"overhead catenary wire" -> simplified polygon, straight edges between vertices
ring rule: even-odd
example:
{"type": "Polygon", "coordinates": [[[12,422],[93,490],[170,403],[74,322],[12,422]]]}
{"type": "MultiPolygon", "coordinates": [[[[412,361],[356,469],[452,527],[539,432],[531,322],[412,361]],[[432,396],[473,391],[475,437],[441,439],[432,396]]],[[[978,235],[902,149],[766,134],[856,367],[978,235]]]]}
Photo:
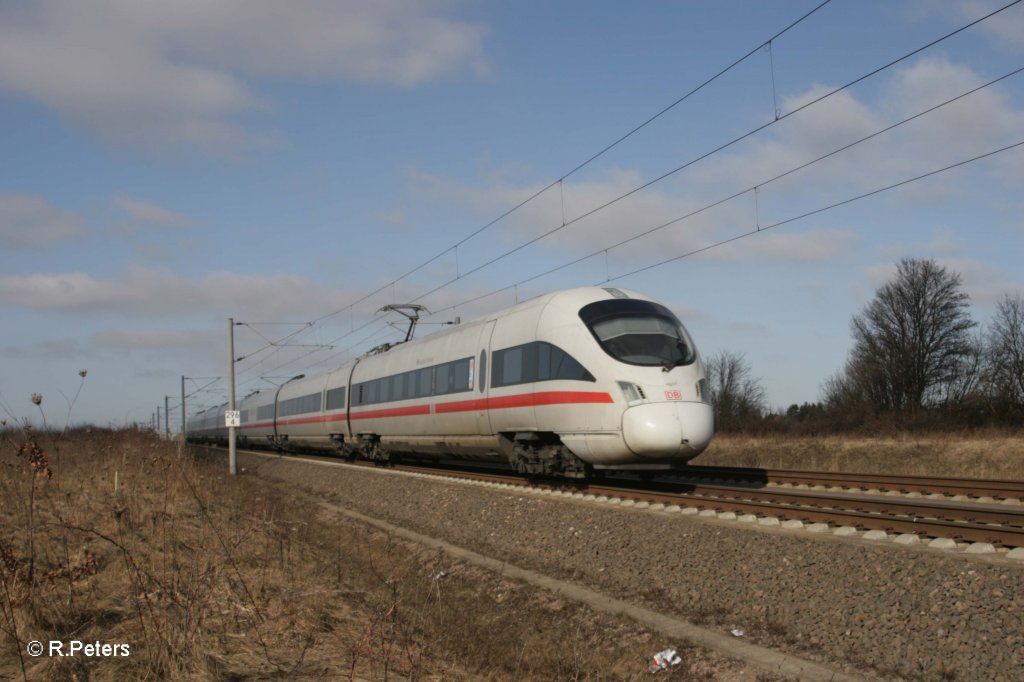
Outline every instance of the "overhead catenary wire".
{"type": "Polygon", "coordinates": [[[943,167],[837,202],[747,232],[716,243],[699,248],[617,276],[605,281],[611,282],[665,265],[766,231],[770,229],[798,221],[873,196],[982,160],[1024,146],[1024,140],[943,167]]]}
{"type": "Polygon", "coordinates": [[[248,328],[265,341],[266,345],[259,348],[237,359],[239,360],[246,359],[273,347],[281,347],[284,343],[297,335],[303,330],[312,326],[313,322],[301,322],[297,323],[281,322],[260,323],[244,322],[235,322],[235,326],[243,326],[248,328]],[[256,325],[263,326],[278,326],[301,325],[302,328],[286,335],[275,341],[268,338],[256,329],[256,325]]]}
{"type": "MultiPolygon", "coordinates": [[[[771,127],[784,120],[864,81],[918,54],[1019,3],[1024,0],[1015,0],[1007,5],[942,36],[849,82],[811,100],[790,111],[748,131],[715,148],[640,185],[564,223],[556,226],[541,234],[536,236],[464,273],[462,277],[471,275],[504,259],[550,236],[664,180],[771,127]]],[[[455,282],[459,278],[454,278],[441,284],[413,301],[419,300],[444,288],[455,282]]]]}
{"type": "MultiPolygon", "coordinates": [[[[451,279],[413,299],[416,302],[448,286],[457,281],[496,263],[549,236],[566,227],[582,220],[587,217],[607,208],[612,205],[664,179],[685,169],[702,160],[760,132],[779,121],[780,121],[821,102],[839,92],[849,88],[918,54],[1006,10],[1020,3],[1022,0],[1015,0],[946,34],[871,71],[815,99],[805,103],[797,108],[775,117],[770,121],[716,148],[641,185],[615,198],[568,221],[563,220],[561,224],[539,236],[529,240],[484,263],[466,271],[459,270],[456,278],[451,279]]],[[[354,306],[385,289],[416,271],[414,269],[361,298],[351,304],[332,313],[316,318],[314,324],[346,310],[352,310],[354,306]]],[[[333,344],[373,324],[379,320],[369,320],[361,325],[355,326],[348,332],[332,340],[329,344],[333,344]]],[[[570,172],[552,183],[547,187],[549,188],[562,181],[572,173],[578,170],[600,155],[599,153],[570,172]]],[[[523,202],[490,223],[482,229],[488,227],[504,217],[513,210],[526,204],[523,202]]],[[[350,346],[322,361],[325,362],[341,354],[349,351],[354,346],[350,346]]],[[[445,251],[424,263],[423,265],[430,263],[455,247],[451,247],[445,251]]],[[[467,301],[444,309],[445,310],[463,305],[471,301],[467,301]]],[[[767,44],[767,40],[755,49],[761,49],[767,44]]],[[[815,11],[828,3],[823,3],[816,7],[815,11]]],[[[615,144],[627,138],[629,134],[620,139],[615,144]]],[[[478,300],[494,293],[470,300],[478,300]]],[[[297,359],[293,359],[284,364],[291,364],[297,359]]],[[[298,331],[303,332],[308,330],[308,327],[298,331]]],[[[799,20],[786,29],[792,28],[799,20]]],[[[659,115],[664,113],[668,108],[659,113],[659,115]]],[[[456,245],[464,243],[465,239],[456,245]]],[[[274,371],[278,368],[273,368],[269,371],[274,371]]],[[[585,260],[586,257],[575,261],[585,260]]],[[[838,150],[832,153],[837,153],[842,150],[838,150]]],[[[649,120],[655,120],[656,116],[649,120]]],[[[616,248],[614,246],[605,248],[616,248]]],[[[747,189],[744,193],[751,190],[747,189]]],[[[767,226],[773,227],[778,225],[767,226]]]]}
{"type": "MultiPolygon", "coordinates": [[[[722,198],[708,203],[694,210],[607,246],[516,282],[512,285],[466,300],[449,307],[438,309],[437,313],[443,312],[481,300],[516,286],[521,286],[605,253],[606,259],[605,268],[607,273],[607,255],[610,250],[616,249],[703,213],[752,192],[757,193],[759,189],[814,165],[934,112],[1012,77],[1024,72],[1024,67],[1020,67],[1005,74],[910,116],[833,150],[722,198]]],[[[755,222],[759,229],[754,232],[767,228],[760,224],[759,214],[755,222]]],[[[613,281],[610,277],[605,281],[613,281]]]]}
{"type": "MultiPolygon", "coordinates": [[[[1024,140],[894,183],[770,224],[760,226],[748,231],[627,272],[619,274],[614,277],[608,276],[594,285],[610,283],[724,246],[737,241],[763,233],[770,229],[795,222],[931,177],[1018,148],[1024,147],[1024,140]]],[[[448,308],[438,310],[440,312],[469,304],[505,292],[570,265],[566,264],[552,270],[463,301],[448,308]]],[[[599,251],[570,263],[575,264],[600,254],[599,251]]],[[[743,193],[751,191],[746,189],[743,193]]]]}
{"type": "Polygon", "coordinates": [[[437,254],[346,307],[312,320],[317,322],[337,314],[405,279],[490,228],[592,163],[640,131],[735,68],[767,45],[776,40],[794,28],[831,2],[831,0],[825,0],[713,75],[586,159],[567,172],[505,211],[493,219],[437,254]]]}
{"type": "MultiPolygon", "coordinates": [[[[487,223],[475,230],[452,245],[399,276],[341,308],[316,318],[307,323],[307,329],[347,310],[353,310],[355,306],[414,274],[455,249],[456,254],[459,247],[525,206],[549,190],[583,169],[696,94],[799,25],[832,1],[824,0],[808,11],[708,78],[663,108],[605,146],[544,187],[528,196],[487,223]]],[[[271,348],[276,344],[269,344],[249,354],[251,356],[271,348]]],[[[307,330],[302,328],[296,334],[307,330]]]]}

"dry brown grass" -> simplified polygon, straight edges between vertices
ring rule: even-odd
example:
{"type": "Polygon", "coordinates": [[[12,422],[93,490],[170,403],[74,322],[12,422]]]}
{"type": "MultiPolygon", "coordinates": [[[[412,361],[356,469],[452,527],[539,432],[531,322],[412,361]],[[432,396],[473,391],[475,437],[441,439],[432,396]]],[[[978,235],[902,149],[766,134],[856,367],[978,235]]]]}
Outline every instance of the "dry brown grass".
{"type": "Polygon", "coordinates": [[[953,433],[888,435],[875,437],[851,436],[824,436],[816,437],[780,435],[752,436],[729,434],[718,434],[708,450],[695,460],[694,464],[833,471],[1005,479],[1017,480],[1024,479],[1024,433],[1001,430],[985,433],[957,434],[953,433]]]}
{"type": "MultiPolygon", "coordinates": [[[[250,679],[421,679],[425,680],[640,679],[647,656],[669,644],[630,622],[596,615],[575,605],[405,543],[357,523],[320,516],[319,506],[299,493],[248,476],[228,477],[223,463],[194,459],[178,447],[138,431],[77,433],[65,440],[7,431],[0,446],[0,578],[0,678],[33,680],[250,679]],[[26,642],[52,640],[129,644],[129,657],[107,658],[28,656],[26,642]]],[[[735,667],[676,644],[688,663],[658,677],[665,679],[723,679],[719,672],[735,667]]]]}

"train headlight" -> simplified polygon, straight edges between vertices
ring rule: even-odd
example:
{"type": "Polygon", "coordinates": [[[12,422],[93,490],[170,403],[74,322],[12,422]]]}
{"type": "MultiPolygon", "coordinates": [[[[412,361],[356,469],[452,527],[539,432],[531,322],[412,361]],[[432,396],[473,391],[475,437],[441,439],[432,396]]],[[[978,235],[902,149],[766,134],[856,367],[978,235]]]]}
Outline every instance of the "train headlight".
{"type": "Polygon", "coordinates": [[[635,383],[623,381],[617,381],[618,385],[627,403],[631,406],[643,402],[645,398],[645,395],[641,387],[635,383]]]}

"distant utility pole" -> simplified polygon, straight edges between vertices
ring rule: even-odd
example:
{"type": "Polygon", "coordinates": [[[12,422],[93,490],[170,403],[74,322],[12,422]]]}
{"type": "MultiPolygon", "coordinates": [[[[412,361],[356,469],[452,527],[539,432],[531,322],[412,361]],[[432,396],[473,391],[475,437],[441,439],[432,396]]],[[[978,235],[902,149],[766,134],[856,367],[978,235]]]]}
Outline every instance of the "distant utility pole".
{"type": "MultiPolygon", "coordinates": [[[[229,381],[230,385],[229,392],[229,402],[228,409],[232,414],[232,418],[235,411],[235,366],[234,335],[233,330],[234,326],[234,322],[233,318],[229,318],[229,381]]],[[[233,419],[228,427],[229,457],[229,471],[232,476],[237,475],[236,448],[236,432],[233,419]]]]}
{"type": "Polygon", "coordinates": [[[184,443],[186,436],[186,422],[185,399],[185,377],[183,374],[181,377],[181,430],[182,440],[184,443]]]}
{"type": "Polygon", "coordinates": [[[169,422],[169,396],[165,395],[164,412],[164,420],[165,438],[169,440],[170,439],[169,422]]]}
{"type": "Polygon", "coordinates": [[[161,421],[161,409],[159,405],[157,407],[156,415],[154,423],[153,428],[155,434],[159,434],[160,425],[161,421]]]}

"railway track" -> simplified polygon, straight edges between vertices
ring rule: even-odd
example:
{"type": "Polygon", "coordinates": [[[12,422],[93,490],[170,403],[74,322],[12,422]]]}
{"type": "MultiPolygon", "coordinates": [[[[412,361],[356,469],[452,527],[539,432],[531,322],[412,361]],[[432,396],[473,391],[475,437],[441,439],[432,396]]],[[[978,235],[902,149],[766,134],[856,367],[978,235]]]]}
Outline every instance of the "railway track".
{"type": "Polygon", "coordinates": [[[687,466],[686,480],[725,481],[738,484],[757,485],[769,484],[784,487],[820,487],[880,493],[910,494],[915,493],[985,501],[1014,501],[1021,502],[1024,498],[1024,481],[1013,481],[993,479],[961,479],[949,477],[935,477],[841,473],[791,470],[779,470],[727,467],[687,466]]]}
{"type": "Polygon", "coordinates": [[[811,523],[935,539],[944,538],[958,542],[985,543],[1008,548],[1024,547],[1024,505],[985,503],[985,499],[1020,500],[1021,484],[1010,481],[975,481],[949,478],[931,479],[924,477],[881,477],[813,472],[794,472],[704,468],[705,479],[721,481],[735,480],[739,485],[723,485],[681,480],[647,482],[625,479],[568,484],[524,481],[521,477],[489,471],[471,471],[398,464],[397,469],[504,484],[521,488],[568,492],[585,497],[627,500],[631,502],[725,513],[764,518],[811,523]],[[912,499],[902,495],[885,495],[882,490],[912,493],[928,493],[942,499],[912,499]],[[786,489],[766,486],[766,482],[802,485],[807,489],[786,489]],[[966,490],[974,491],[972,500],[966,500],[966,490]]]}
{"type": "MultiPolygon", "coordinates": [[[[830,527],[882,532],[922,540],[943,539],[961,543],[980,543],[1009,548],[1024,548],[1024,482],[921,477],[712,467],[690,467],[684,476],[647,481],[626,477],[613,477],[581,482],[530,481],[495,467],[399,463],[390,468],[428,475],[504,485],[527,492],[560,493],[588,499],[618,500],[619,504],[681,510],[770,525],[774,523],[826,524],[830,527]]],[[[337,462],[337,458],[303,454],[296,457],[337,462]]],[[[357,465],[375,467],[372,463],[358,461],[357,465]]]]}

